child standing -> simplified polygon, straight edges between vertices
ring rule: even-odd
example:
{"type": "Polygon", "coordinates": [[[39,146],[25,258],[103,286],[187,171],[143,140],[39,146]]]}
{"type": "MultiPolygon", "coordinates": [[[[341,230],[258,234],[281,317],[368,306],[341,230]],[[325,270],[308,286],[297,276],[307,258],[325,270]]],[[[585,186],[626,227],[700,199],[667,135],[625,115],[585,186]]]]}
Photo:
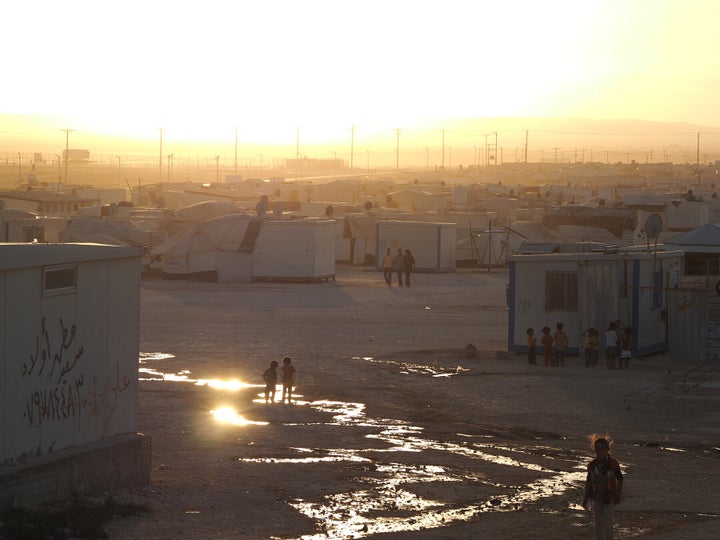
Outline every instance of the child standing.
{"type": "Polygon", "coordinates": [[[553,339],[550,327],[545,326],[542,330],[543,334],[541,338],[541,344],[543,345],[544,359],[545,366],[547,367],[551,365],[553,361],[553,339]]]}
{"type": "Polygon", "coordinates": [[[555,347],[554,364],[552,365],[565,367],[564,358],[565,350],[569,342],[568,337],[563,330],[564,326],[563,323],[556,323],[556,332],[554,336],[555,347]]]}
{"type": "Polygon", "coordinates": [[[592,328],[588,328],[583,335],[584,341],[584,349],[585,367],[595,366],[597,363],[597,337],[598,333],[596,329],[592,328]]]}
{"type": "Polygon", "coordinates": [[[618,461],[610,456],[610,437],[594,434],[589,437],[596,456],[588,465],[583,505],[589,511],[588,502],[592,501],[592,509],[595,519],[596,538],[600,540],[613,540],[613,512],[614,506],[620,503],[623,483],[623,477],[618,461]]]}
{"type": "Polygon", "coordinates": [[[266,384],[265,389],[265,403],[274,403],[275,393],[277,381],[277,373],[278,361],[272,361],[269,368],[265,370],[263,374],[263,378],[266,384]]]}
{"type": "Polygon", "coordinates": [[[286,355],[283,360],[282,373],[283,393],[281,402],[284,402],[287,398],[287,403],[291,403],[292,393],[295,377],[296,370],[292,364],[292,359],[286,355]]]}
{"type": "Polygon", "coordinates": [[[607,368],[612,370],[615,366],[615,364],[618,353],[618,344],[617,323],[611,321],[605,335],[605,354],[607,362],[607,368]]]}
{"type": "Polygon", "coordinates": [[[528,344],[528,361],[530,365],[536,365],[536,351],[535,347],[537,340],[534,334],[534,328],[527,328],[528,344]]]}

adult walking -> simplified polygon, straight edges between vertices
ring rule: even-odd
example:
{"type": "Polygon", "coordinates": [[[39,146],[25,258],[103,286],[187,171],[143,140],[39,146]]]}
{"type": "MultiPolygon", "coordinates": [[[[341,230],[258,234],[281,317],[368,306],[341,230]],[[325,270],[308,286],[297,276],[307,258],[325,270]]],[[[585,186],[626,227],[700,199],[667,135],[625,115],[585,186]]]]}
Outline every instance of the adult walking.
{"type": "Polygon", "coordinates": [[[386,284],[388,287],[392,286],[392,280],[393,264],[394,262],[391,249],[387,247],[385,256],[384,256],[382,265],[383,267],[383,273],[386,284]]]}
{"type": "Polygon", "coordinates": [[[401,249],[398,248],[393,260],[393,269],[397,274],[398,286],[403,287],[403,280],[402,276],[404,268],[404,257],[401,249]]]}
{"type": "Polygon", "coordinates": [[[406,248],[405,253],[403,260],[404,264],[405,280],[405,286],[410,288],[410,277],[415,267],[415,260],[410,250],[406,248]]]}

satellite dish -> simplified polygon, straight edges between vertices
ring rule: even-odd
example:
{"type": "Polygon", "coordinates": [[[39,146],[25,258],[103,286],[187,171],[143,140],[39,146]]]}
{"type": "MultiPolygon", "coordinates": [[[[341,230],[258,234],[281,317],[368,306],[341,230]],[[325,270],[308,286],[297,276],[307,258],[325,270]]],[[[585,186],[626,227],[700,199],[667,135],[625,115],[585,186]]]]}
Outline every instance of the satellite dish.
{"type": "Polygon", "coordinates": [[[662,225],[663,225],[661,216],[658,214],[651,214],[647,219],[645,223],[645,232],[648,238],[657,238],[662,230],[662,225]]]}

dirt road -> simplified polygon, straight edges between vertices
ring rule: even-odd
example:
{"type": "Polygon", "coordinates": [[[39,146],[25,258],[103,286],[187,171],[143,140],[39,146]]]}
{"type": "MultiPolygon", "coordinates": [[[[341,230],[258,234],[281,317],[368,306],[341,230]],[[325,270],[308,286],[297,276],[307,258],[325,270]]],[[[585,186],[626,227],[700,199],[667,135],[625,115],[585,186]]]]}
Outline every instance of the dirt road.
{"type": "Polygon", "coordinates": [[[413,288],[385,288],[381,274],[340,266],[336,281],[314,284],[257,283],[245,286],[146,280],[142,288],[140,430],[153,439],[153,476],[151,485],[119,495],[149,505],[148,513],[114,522],[107,528],[111,538],[401,538],[592,538],[592,517],[580,508],[585,463],[591,458],[587,435],[594,431],[609,432],[616,440],[613,451],[626,473],[625,499],[616,512],[618,538],[715,538],[720,504],[720,441],[719,371],[716,365],[690,372],[695,366],[660,357],[634,361],[629,371],[588,369],[572,358],[565,369],[528,365],[524,357],[503,357],[507,342],[506,273],[416,274],[413,288]],[[288,353],[298,371],[296,403],[266,405],[260,398],[263,369],[288,353]],[[462,349],[471,342],[480,350],[476,358],[466,358],[462,349]]]}

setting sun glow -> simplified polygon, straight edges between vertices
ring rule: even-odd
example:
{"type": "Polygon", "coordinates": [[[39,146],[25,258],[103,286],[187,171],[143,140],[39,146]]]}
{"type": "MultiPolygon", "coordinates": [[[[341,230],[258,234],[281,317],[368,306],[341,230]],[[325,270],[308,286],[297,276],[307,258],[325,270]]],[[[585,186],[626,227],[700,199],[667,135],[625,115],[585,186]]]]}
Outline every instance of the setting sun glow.
{"type": "Polygon", "coordinates": [[[451,118],[518,116],[576,116],[590,118],[635,118],[660,121],[681,121],[720,125],[720,111],[715,105],[720,70],[714,42],[720,4],[712,0],[659,0],[652,2],[608,0],[489,3],[472,1],[351,1],[339,3],[327,0],[248,2],[210,1],[197,6],[144,2],[103,3],[72,0],[67,2],[11,3],[3,7],[6,26],[0,41],[11,54],[5,55],[1,113],[44,114],[79,131],[153,139],[162,126],[178,140],[227,140],[236,128],[241,141],[264,143],[293,142],[298,126],[306,139],[346,138],[351,124],[368,134],[398,127],[407,129],[451,118]]]}

